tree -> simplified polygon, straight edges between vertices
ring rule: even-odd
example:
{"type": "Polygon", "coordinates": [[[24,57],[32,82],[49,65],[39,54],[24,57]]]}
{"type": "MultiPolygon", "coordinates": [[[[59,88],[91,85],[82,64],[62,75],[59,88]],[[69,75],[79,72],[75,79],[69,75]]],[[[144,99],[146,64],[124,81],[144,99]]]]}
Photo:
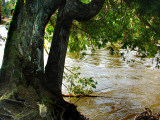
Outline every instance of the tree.
{"type": "Polygon", "coordinates": [[[37,102],[38,102],[40,114],[43,118],[59,120],[64,119],[68,120],[69,119],[85,119],[76,111],[76,107],[73,105],[65,102],[62,97],[61,91],[62,79],[64,64],[68,43],[71,25],[73,20],[82,21],[88,20],[97,14],[101,9],[105,0],[93,0],[87,4],[85,4],[79,0],[46,0],[48,1],[40,0],[23,0],[17,0],[16,6],[9,30],[5,49],[3,62],[0,77],[0,86],[1,90],[0,94],[2,99],[0,103],[1,107],[0,109],[10,114],[8,116],[2,115],[0,117],[10,117],[16,119],[18,118],[23,119],[35,119],[40,117],[37,109],[37,102]],[[43,56],[44,30],[51,16],[58,8],[58,14],[51,47],[47,64],[45,70],[45,74],[43,71],[43,56]],[[26,117],[25,114],[29,111],[26,111],[26,107],[30,112],[26,117]],[[41,108],[47,106],[47,110],[41,108]],[[23,111],[23,114],[21,114],[17,111],[23,111]],[[16,108],[12,106],[12,105],[16,105],[16,108]],[[10,99],[3,99],[8,98],[10,99]],[[9,107],[6,109],[4,108],[9,107]]]}

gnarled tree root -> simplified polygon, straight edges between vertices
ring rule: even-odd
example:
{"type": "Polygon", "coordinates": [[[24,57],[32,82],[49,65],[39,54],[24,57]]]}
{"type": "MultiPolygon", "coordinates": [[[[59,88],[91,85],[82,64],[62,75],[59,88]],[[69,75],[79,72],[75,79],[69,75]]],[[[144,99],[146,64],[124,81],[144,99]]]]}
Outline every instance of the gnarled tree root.
{"type": "Polygon", "coordinates": [[[56,120],[87,120],[87,118],[86,118],[78,112],[75,105],[65,102],[62,104],[60,104],[61,102],[54,101],[54,104],[50,104],[50,108],[52,109],[48,109],[46,112],[46,114],[41,115],[39,109],[33,108],[29,106],[25,105],[25,103],[10,99],[1,99],[0,102],[0,120],[12,120],[16,119],[21,120],[45,120],[49,119],[56,120]]]}

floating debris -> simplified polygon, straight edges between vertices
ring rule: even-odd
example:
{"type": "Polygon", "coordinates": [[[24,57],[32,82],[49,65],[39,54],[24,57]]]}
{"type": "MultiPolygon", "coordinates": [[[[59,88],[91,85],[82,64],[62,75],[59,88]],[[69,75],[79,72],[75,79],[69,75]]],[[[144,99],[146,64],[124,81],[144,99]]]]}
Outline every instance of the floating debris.
{"type": "Polygon", "coordinates": [[[154,114],[152,112],[149,108],[145,108],[145,110],[141,113],[139,114],[141,115],[137,115],[134,120],[160,120],[160,113],[154,114]]]}

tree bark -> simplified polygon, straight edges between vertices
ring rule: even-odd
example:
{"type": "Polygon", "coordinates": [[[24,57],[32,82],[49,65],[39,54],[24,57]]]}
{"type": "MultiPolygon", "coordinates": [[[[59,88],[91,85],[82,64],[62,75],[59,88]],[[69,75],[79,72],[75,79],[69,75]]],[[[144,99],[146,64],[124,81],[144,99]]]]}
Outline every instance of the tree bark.
{"type": "Polygon", "coordinates": [[[35,0],[30,1],[26,1],[26,4],[24,1],[18,0],[10,27],[7,40],[5,51],[5,55],[3,61],[2,70],[1,81],[9,82],[14,81],[15,83],[14,79],[10,80],[12,75],[12,79],[13,78],[15,77],[17,82],[20,82],[22,76],[28,76],[37,75],[38,73],[42,73],[43,64],[42,63],[42,53],[43,45],[44,37],[43,39],[44,34],[44,30],[47,23],[51,16],[55,11],[58,7],[61,1],[57,2],[55,2],[52,0],[46,1],[48,2],[43,2],[43,0],[39,1],[35,0]]]}
{"type": "Polygon", "coordinates": [[[61,89],[63,73],[65,60],[68,43],[69,38],[69,34],[72,23],[72,19],[65,17],[64,12],[63,14],[65,4],[62,4],[60,8],[59,9],[58,16],[57,20],[53,37],[50,51],[47,64],[45,70],[46,75],[47,79],[44,83],[45,87],[51,91],[52,93],[57,94],[61,96],[61,89]]]}

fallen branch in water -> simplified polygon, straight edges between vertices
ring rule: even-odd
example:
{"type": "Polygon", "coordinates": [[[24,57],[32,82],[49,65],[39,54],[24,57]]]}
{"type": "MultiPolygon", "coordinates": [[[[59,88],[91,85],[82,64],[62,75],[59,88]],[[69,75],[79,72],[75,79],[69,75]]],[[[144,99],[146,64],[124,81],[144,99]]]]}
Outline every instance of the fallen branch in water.
{"type": "Polygon", "coordinates": [[[82,94],[76,95],[68,95],[62,94],[63,97],[104,97],[106,96],[102,96],[90,95],[80,95],[82,94]]]}
{"type": "Polygon", "coordinates": [[[62,94],[63,97],[75,97],[79,99],[75,100],[77,101],[72,104],[74,104],[78,102],[82,97],[101,97],[105,98],[118,99],[124,99],[122,98],[116,98],[103,96],[91,95],[81,95],[83,94],[75,95],[68,95],[62,94]]]}
{"type": "Polygon", "coordinates": [[[79,99],[75,100],[77,101],[72,104],[74,104],[78,102],[82,97],[98,97],[111,98],[111,97],[100,96],[90,95],[81,95],[83,94],[75,95],[68,95],[62,94],[63,97],[75,97],[79,99]]]}
{"type": "Polygon", "coordinates": [[[84,97],[99,97],[108,98],[119,99],[123,99],[125,98],[120,98],[110,97],[104,96],[92,95],[81,95],[83,94],[75,95],[70,94],[72,95],[68,95],[62,94],[63,97],[77,97],[75,98],[84,97]]]}

